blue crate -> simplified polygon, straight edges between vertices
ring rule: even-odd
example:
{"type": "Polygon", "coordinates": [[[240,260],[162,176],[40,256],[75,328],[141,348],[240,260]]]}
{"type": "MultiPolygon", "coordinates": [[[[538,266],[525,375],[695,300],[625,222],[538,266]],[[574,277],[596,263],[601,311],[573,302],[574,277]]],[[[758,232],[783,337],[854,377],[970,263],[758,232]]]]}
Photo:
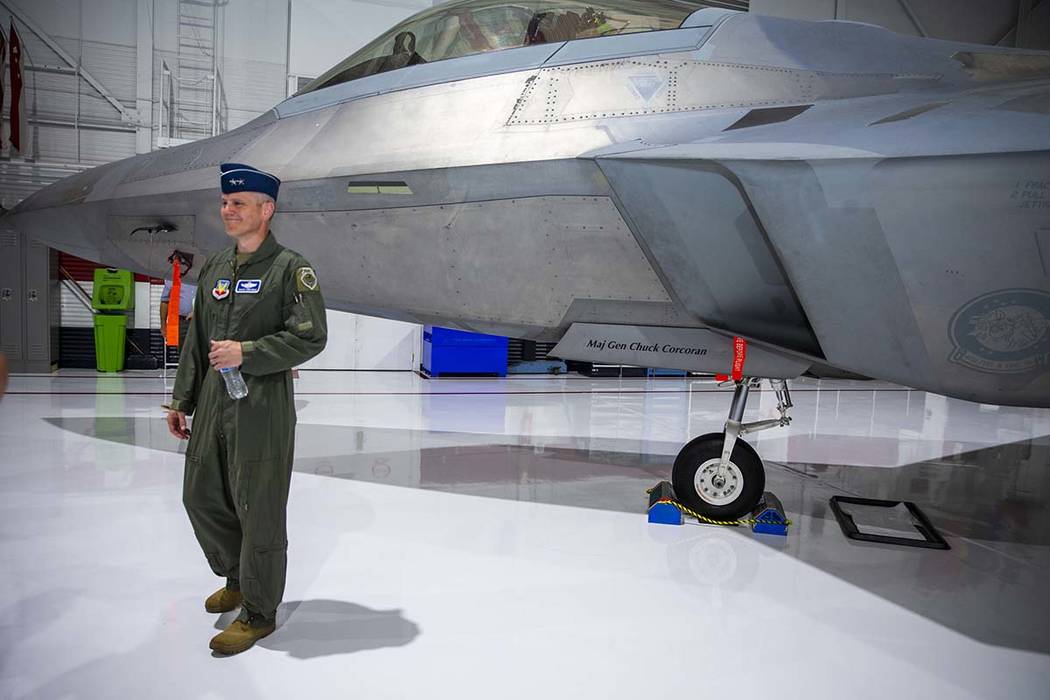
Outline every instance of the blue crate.
{"type": "Polygon", "coordinates": [[[424,327],[421,369],[427,374],[433,377],[452,374],[494,375],[502,377],[506,376],[508,367],[508,338],[500,336],[473,333],[429,325],[424,327]]]}

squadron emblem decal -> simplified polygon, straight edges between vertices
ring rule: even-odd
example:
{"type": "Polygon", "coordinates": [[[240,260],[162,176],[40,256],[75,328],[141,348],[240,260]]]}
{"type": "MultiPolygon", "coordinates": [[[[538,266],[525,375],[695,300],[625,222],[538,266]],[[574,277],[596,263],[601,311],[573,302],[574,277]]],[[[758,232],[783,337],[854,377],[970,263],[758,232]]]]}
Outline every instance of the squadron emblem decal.
{"type": "Polygon", "coordinates": [[[218,279],[211,293],[216,300],[222,300],[230,295],[231,280],[227,279],[218,279]]]}
{"type": "Polygon", "coordinates": [[[302,267],[297,269],[297,283],[298,291],[317,291],[319,284],[316,275],[311,267],[302,267]]]}
{"type": "Polygon", "coordinates": [[[1050,364],[1050,294],[1035,289],[1013,289],[994,292],[978,297],[961,308],[950,321],[949,333],[955,348],[948,361],[977,371],[993,373],[1022,373],[1050,364]]]}

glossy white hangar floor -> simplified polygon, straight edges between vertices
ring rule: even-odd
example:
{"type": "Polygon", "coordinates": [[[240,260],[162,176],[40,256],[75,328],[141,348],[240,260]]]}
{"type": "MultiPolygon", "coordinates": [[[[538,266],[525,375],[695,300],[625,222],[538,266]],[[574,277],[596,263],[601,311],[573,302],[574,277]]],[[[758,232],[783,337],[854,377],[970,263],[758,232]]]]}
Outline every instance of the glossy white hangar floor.
{"type": "MultiPolygon", "coordinates": [[[[667,475],[676,452],[691,437],[720,428],[731,396],[708,381],[545,378],[423,380],[409,373],[304,372],[296,383],[299,409],[298,455],[290,502],[290,570],[277,632],[235,658],[213,658],[207,640],[232,617],[205,614],[202,599],[218,586],[194,540],[180,500],[184,448],[167,435],[160,408],[167,386],[155,373],[127,373],[116,378],[68,370],[53,376],[15,376],[0,409],[0,698],[613,698],[678,697],[889,698],[1050,698],[1050,411],[981,406],[879,384],[811,381],[794,384],[794,426],[761,434],[754,443],[767,462],[768,488],[782,499],[794,524],[787,539],[716,527],[648,525],[644,490],[667,475]],[[939,552],[845,540],[827,504],[835,493],[910,500],[924,507],[953,549],[939,552]]],[[[773,412],[773,397],[766,391],[750,403],[748,418],[773,412]]]]}

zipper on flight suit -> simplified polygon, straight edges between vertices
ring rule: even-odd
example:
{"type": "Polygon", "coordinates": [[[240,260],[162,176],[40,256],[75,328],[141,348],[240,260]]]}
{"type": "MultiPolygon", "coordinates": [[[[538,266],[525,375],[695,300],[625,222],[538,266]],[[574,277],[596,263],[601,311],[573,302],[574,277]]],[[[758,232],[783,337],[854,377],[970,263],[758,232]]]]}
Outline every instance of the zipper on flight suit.
{"type": "MultiPolygon", "coordinates": [[[[232,280],[230,289],[229,302],[226,306],[225,318],[222,336],[224,337],[215,340],[228,340],[230,333],[232,312],[236,297],[236,291],[238,268],[236,262],[236,256],[228,262],[232,269],[231,278],[232,280]]],[[[236,410],[236,402],[231,400],[232,405],[236,410]]],[[[228,399],[228,394],[224,391],[221,395],[226,395],[228,399]]]]}
{"type": "Polygon", "coordinates": [[[224,336],[223,340],[229,340],[232,312],[236,297],[236,291],[238,280],[238,269],[236,257],[236,251],[233,258],[229,261],[232,268],[232,278],[230,298],[230,303],[227,308],[226,319],[224,327],[224,336]]]}
{"type": "MultiPolygon", "coordinates": [[[[232,271],[231,276],[232,280],[230,294],[230,302],[227,308],[223,340],[228,340],[231,333],[231,321],[234,303],[237,296],[236,292],[239,272],[239,268],[236,257],[237,253],[235,248],[234,256],[230,261],[232,271]]],[[[240,401],[230,399],[228,393],[223,392],[227,398],[225,410],[232,409],[235,423],[240,401]]],[[[248,500],[244,498],[242,505],[245,512],[248,512],[248,500]]],[[[237,494],[233,497],[239,500],[240,496],[237,494]]]]}

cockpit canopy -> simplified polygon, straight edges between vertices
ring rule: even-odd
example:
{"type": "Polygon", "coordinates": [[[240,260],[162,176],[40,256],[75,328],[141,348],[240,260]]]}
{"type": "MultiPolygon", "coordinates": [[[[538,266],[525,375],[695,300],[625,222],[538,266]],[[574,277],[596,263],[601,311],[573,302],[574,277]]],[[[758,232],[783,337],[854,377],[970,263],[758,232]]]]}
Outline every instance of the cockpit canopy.
{"type": "Polygon", "coordinates": [[[348,81],[412,65],[537,44],[630,33],[647,32],[677,28],[692,13],[707,3],[670,0],[600,0],[593,2],[566,0],[521,0],[514,2],[495,0],[460,0],[443,4],[407,19],[304,87],[299,95],[348,81]]]}

